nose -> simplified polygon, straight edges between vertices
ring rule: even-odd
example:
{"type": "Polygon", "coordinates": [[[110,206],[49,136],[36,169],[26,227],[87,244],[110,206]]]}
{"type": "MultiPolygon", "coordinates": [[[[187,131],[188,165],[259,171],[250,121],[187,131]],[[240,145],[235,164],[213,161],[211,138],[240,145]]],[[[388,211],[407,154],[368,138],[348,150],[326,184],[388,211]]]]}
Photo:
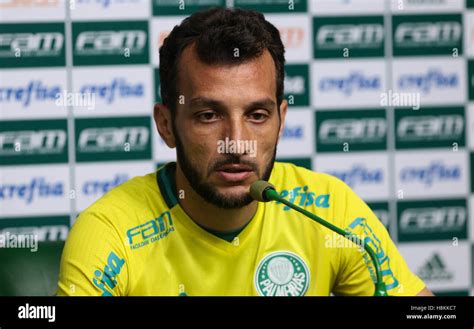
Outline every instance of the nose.
{"type": "MultiPolygon", "coordinates": [[[[228,117],[226,126],[225,137],[228,137],[230,141],[232,141],[238,145],[241,141],[245,141],[248,136],[248,133],[245,124],[244,118],[237,114],[233,114],[228,117]]],[[[237,147],[234,154],[239,155],[245,155],[247,151],[243,147],[241,148],[237,147]]],[[[244,145],[244,143],[241,144],[244,145]]]]}

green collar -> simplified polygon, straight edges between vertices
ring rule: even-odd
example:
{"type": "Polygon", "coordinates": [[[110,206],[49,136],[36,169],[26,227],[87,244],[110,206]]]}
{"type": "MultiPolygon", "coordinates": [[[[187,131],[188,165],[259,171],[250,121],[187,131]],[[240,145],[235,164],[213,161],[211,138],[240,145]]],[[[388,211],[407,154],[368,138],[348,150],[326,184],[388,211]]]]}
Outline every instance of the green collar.
{"type": "MultiPolygon", "coordinates": [[[[177,193],[175,181],[176,162],[169,162],[158,169],[157,176],[157,182],[161,193],[169,209],[173,208],[175,206],[179,203],[177,199],[177,193]]],[[[226,241],[231,242],[239,235],[248,224],[248,223],[237,230],[229,232],[224,232],[213,230],[198,225],[208,232],[226,241]]]]}

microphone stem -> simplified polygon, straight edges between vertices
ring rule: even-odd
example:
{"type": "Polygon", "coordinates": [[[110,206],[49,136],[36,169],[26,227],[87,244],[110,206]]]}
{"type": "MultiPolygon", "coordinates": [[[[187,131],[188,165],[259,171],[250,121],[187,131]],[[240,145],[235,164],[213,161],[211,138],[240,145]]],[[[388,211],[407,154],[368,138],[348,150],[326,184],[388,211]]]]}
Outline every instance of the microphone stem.
{"type": "Polygon", "coordinates": [[[364,250],[366,250],[375,268],[376,276],[375,291],[374,296],[388,296],[385,285],[382,278],[381,269],[375,252],[366,242],[362,240],[356,235],[347,232],[332,224],[328,222],[316,215],[296,205],[281,197],[276,190],[272,189],[265,190],[266,196],[269,200],[278,201],[294,209],[336,233],[353,242],[360,246],[362,246],[364,250]]]}

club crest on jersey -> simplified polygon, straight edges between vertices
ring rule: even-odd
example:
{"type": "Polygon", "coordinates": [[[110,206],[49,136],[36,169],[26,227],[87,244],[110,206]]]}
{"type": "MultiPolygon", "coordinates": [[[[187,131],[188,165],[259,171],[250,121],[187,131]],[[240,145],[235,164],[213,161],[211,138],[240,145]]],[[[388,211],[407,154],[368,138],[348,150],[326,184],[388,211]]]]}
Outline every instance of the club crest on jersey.
{"type": "Polygon", "coordinates": [[[306,292],[309,286],[310,276],[308,268],[302,258],[295,254],[287,251],[278,251],[270,254],[263,258],[260,262],[255,273],[255,277],[254,281],[257,292],[262,296],[303,296],[306,292]]]}

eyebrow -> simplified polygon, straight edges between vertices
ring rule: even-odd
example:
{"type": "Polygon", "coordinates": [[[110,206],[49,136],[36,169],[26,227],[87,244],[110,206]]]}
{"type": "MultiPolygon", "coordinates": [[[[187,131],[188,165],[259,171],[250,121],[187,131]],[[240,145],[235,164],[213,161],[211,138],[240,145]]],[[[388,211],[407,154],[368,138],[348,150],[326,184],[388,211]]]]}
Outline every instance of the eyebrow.
{"type": "MultiPolygon", "coordinates": [[[[221,109],[225,109],[227,106],[221,101],[205,97],[197,97],[190,100],[190,107],[208,107],[221,109]]],[[[257,100],[250,103],[245,106],[246,110],[257,108],[262,108],[271,109],[276,107],[275,101],[270,98],[265,98],[263,99],[257,100]]]]}

